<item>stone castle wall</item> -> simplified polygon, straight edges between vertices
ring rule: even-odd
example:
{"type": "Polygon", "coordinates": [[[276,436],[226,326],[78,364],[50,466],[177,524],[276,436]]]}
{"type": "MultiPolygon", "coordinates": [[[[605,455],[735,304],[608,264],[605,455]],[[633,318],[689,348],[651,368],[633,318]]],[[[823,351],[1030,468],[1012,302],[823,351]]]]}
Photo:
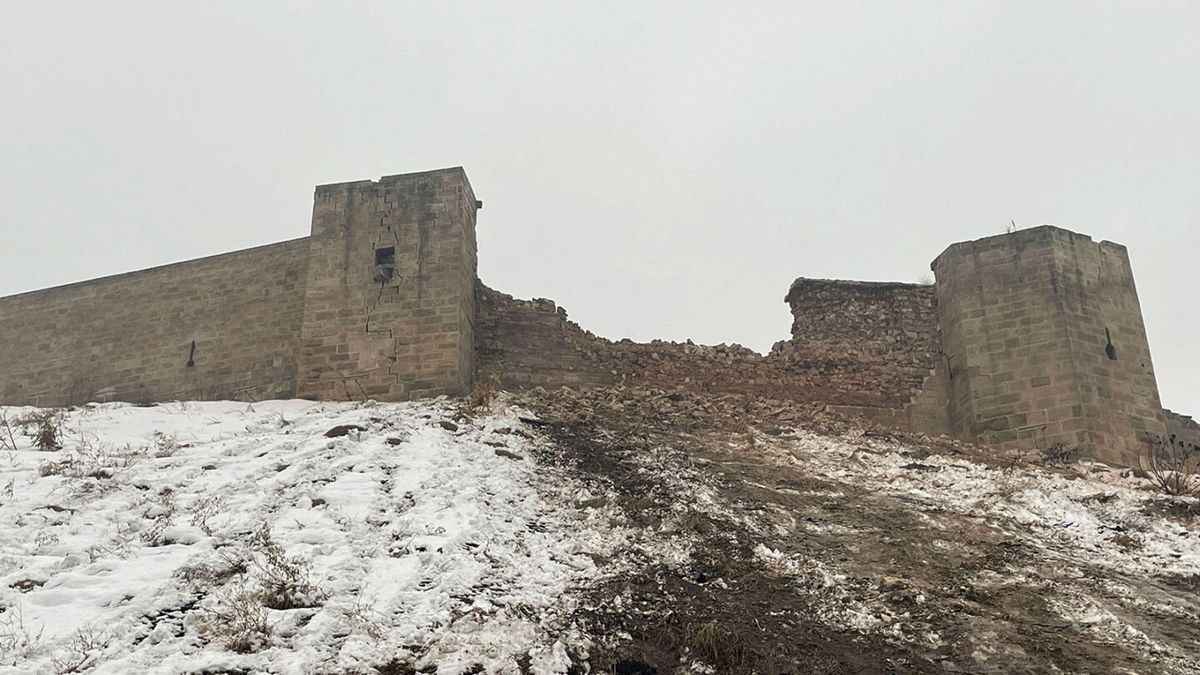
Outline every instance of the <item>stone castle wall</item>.
{"type": "Polygon", "coordinates": [[[793,316],[791,339],[777,344],[771,353],[783,359],[791,369],[807,373],[810,379],[820,379],[835,401],[903,409],[919,391],[936,366],[941,352],[936,317],[936,293],[931,285],[820,280],[801,278],[793,283],[785,299],[791,308],[793,316]]]}
{"type": "Polygon", "coordinates": [[[308,397],[318,399],[373,398],[393,400],[463,393],[473,380],[476,264],[475,213],[478,206],[463,169],[449,169],[320,187],[316,189],[311,235],[307,238],[0,299],[0,403],[60,406],[104,399],[134,401],[189,399],[308,397]],[[377,259],[390,250],[388,261],[377,259]]]}
{"type": "Polygon", "coordinates": [[[583,331],[549,300],[521,301],[480,286],[479,357],[481,373],[498,375],[507,387],[591,386],[618,383],[641,387],[755,395],[785,400],[817,401],[889,426],[999,445],[1045,449],[1059,442],[1116,464],[1135,465],[1149,438],[1167,433],[1127,253],[1124,247],[1052,227],[1037,228],[952,246],[935,261],[936,285],[797,279],[786,297],[794,316],[791,336],[763,356],[737,346],[706,347],[688,343],[609,341],[583,331]]]}
{"type": "Polygon", "coordinates": [[[464,392],[473,380],[476,258],[475,222],[477,202],[461,168],[318,187],[316,191],[299,355],[300,367],[299,396],[318,399],[369,397],[394,401],[464,392]]]}
{"type": "Polygon", "coordinates": [[[100,399],[136,401],[246,397],[265,398],[295,396],[299,331],[302,318],[308,243],[302,239],[92,281],[0,298],[0,402],[58,407],[100,399]]]}
{"type": "Polygon", "coordinates": [[[497,376],[505,388],[518,389],[623,385],[661,389],[687,388],[695,392],[718,393],[792,394],[800,384],[796,381],[781,381],[777,366],[751,350],[735,345],[702,346],[689,343],[613,341],[589,333],[567,318],[567,312],[547,299],[518,300],[480,284],[477,353],[480,377],[497,376]]]}
{"type": "MultiPolygon", "coordinates": [[[[506,388],[610,386],[614,384],[657,389],[677,389],[716,394],[748,394],[781,400],[818,401],[877,420],[909,426],[909,412],[937,365],[938,349],[932,287],[907,284],[879,284],[798,279],[787,298],[796,316],[791,340],[779,343],[765,356],[738,345],[703,346],[690,343],[613,341],[595,336],[568,319],[565,311],[550,300],[518,300],[480,284],[477,352],[480,376],[497,376],[506,388]]],[[[920,411],[933,419],[945,414],[935,406],[932,411],[920,411]]]]}
{"type": "Polygon", "coordinates": [[[1053,227],[1041,227],[950,246],[932,265],[937,277],[938,310],[949,367],[951,394],[950,426],[956,436],[999,445],[1030,446],[1057,443],[1086,447],[1099,457],[1120,464],[1135,465],[1149,435],[1163,436],[1165,427],[1147,341],[1126,249],[1110,242],[1094,243],[1089,237],[1053,227]]]}
{"type": "Polygon", "coordinates": [[[1191,417],[1166,410],[1166,441],[1173,444],[1181,452],[1190,457],[1193,456],[1200,457],[1200,425],[1191,417]]]}
{"type": "Polygon", "coordinates": [[[477,281],[475,227],[478,202],[461,167],[317,187],[309,238],[0,299],[0,403],[63,405],[98,399],[142,400],[276,397],[405,399],[464,393],[479,376],[499,378],[506,388],[628,386],[823,404],[892,427],[1016,447],[1082,446],[1113,463],[1134,464],[1149,438],[1169,434],[1200,444],[1195,424],[1162,412],[1128,256],[1124,247],[1048,226],[953,245],[933,262],[937,285],[797,279],[786,296],[794,317],[790,336],[764,356],[737,345],[612,341],[585,332],[549,300],[522,301],[490,289],[477,281]]]}

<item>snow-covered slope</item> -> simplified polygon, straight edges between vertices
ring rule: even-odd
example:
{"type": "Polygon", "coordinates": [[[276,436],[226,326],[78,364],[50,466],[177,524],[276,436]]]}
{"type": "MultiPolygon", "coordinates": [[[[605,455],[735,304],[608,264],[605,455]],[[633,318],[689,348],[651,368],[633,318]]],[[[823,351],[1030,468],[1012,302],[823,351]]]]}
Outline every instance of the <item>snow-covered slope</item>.
{"type": "MultiPolygon", "coordinates": [[[[346,672],[406,659],[437,664],[439,673],[512,671],[519,661],[537,673],[563,672],[567,664],[563,641],[572,637],[555,619],[565,613],[566,590],[596,573],[592,556],[609,554],[615,537],[593,523],[601,512],[557,509],[543,495],[576,497],[570,480],[532,462],[513,410],[473,420],[451,421],[456,409],[441,403],[386,405],[287,401],[256,403],[177,403],[143,408],[120,404],[94,405],[67,415],[61,451],[41,452],[17,434],[18,448],[0,456],[0,670],[25,673],[94,669],[100,673],[237,671],[346,672]],[[278,609],[263,608],[264,589],[281,596],[278,609]],[[345,436],[327,437],[327,431],[347,425],[345,436]]],[[[9,420],[29,411],[9,408],[9,420]]]]}
{"type": "MultiPolygon", "coordinates": [[[[579,398],[562,391],[524,399],[541,420],[508,397],[471,416],[455,401],[398,404],[309,402],[98,404],[62,413],[60,449],[37,449],[35,436],[0,424],[0,673],[196,673],[630,673],[1192,673],[1200,669],[1200,506],[1195,498],[1165,498],[1130,473],[1081,462],[1050,470],[950,442],[866,432],[852,423],[728,424],[715,415],[722,401],[620,391],[579,398]]],[[[38,410],[0,407],[1,418],[14,422],[38,410]]]]}

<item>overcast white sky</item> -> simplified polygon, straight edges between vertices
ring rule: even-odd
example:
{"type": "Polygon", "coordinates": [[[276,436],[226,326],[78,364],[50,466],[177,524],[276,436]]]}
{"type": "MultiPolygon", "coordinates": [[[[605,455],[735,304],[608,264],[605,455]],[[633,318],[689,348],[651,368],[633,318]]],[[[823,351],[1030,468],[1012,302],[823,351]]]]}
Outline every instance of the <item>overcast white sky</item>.
{"type": "Polygon", "coordinates": [[[480,274],[487,284],[518,296],[555,298],[585,327],[608,337],[739,342],[763,351],[788,334],[790,319],[782,297],[795,276],[916,281],[948,243],[1000,233],[1013,219],[1020,227],[1050,223],[1129,245],[1165,405],[1200,415],[1196,261],[1200,231],[1200,4],[1192,2],[616,2],[171,2],[10,2],[0,27],[0,296],[308,235],[313,185],[462,164],[486,207],[480,218],[480,274]]]}

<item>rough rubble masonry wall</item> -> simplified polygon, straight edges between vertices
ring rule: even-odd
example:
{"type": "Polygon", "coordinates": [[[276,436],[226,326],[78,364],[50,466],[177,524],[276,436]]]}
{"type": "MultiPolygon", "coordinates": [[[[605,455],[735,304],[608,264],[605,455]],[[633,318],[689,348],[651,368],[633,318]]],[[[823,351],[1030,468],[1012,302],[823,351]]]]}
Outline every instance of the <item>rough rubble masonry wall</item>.
{"type": "Polygon", "coordinates": [[[936,369],[938,349],[933,288],[926,286],[799,279],[786,298],[795,312],[792,341],[778,343],[767,357],[737,345],[702,346],[689,343],[612,341],[597,337],[567,319],[566,312],[547,299],[518,300],[479,284],[478,360],[481,376],[496,375],[509,388],[603,386],[613,384],[723,394],[749,394],[782,400],[821,401],[889,423],[910,427],[914,409],[922,429],[945,428],[945,400],[924,407],[912,405],[923,384],[936,369]]]}
{"type": "Polygon", "coordinates": [[[1165,410],[1167,433],[1166,441],[1172,444],[1176,450],[1186,454],[1200,457],[1200,426],[1192,417],[1165,410]]]}
{"type": "Polygon", "coordinates": [[[0,403],[59,406],[106,399],[134,401],[251,397],[285,397],[294,395],[308,243],[302,239],[81,283],[0,298],[0,403]]]}
{"type": "MultiPolygon", "coordinates": [[[[791,340],[775,344],[771,356],[783,360],[787,371],[804,374],[807,380],[820,386],[827,401],[838,403],[902,411],[909,407],[938,366],[941,350],[937,324],[937,301],[935,289],[930,285],[822,280],[801,278],[793,283],[785,299],[793,313],[791,340]]],[[[944,418],[944,407],[929,413],[944,418]]],[[[945,424],[939,419],[928,424],[945,424]]]]}
{"type": "Polygon", "coordinates": [[[799,383],[782,378],[774,363],[739,345],[702,346],[689,343],[610,341],[583,330],[549,299],[518,300],[480,284],[477,347],[480,377],[498,376],[506,388],[607,386],[613,384],[660,389],[686,388],[694,392],[755,394],[764,396],[795,395],[799,383]]]}
{"type": "Polygon", "coordinates": [[[1148,434],[1163,436],[1165,425],[1126,248],[1110,242],[1094,243],[1089,237],[1053,227],[1045,226],[953,245],[934,261],[943,342],[949,361],[952,399],[951,426],[957,436],[1000,445],[1030,446],[1061,442],[1071,446],[1085,445],[1100,458],[1124,465],[1135,465],[1148,434]]]}
{"type": "Polygon", "coordinates": [[[476,258],[475,222],[478,205],[463,169],[457,168],[317,187],[315,197],[300,352],[299,396],[324,399],[368,397],[391,401],[464,392],[473,380],[476,258]]]}

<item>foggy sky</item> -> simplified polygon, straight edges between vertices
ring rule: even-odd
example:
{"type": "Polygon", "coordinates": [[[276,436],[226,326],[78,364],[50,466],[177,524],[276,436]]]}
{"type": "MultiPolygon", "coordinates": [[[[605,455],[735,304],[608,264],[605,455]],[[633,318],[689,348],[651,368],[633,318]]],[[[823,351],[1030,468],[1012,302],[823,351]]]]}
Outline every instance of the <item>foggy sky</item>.
{"type": "Polygon", "coordinates": [[[586,328],[604,336],[741,343],[762,351],[789,334],[790,316],[782,298],[796,276],[916,282],[949,243],[1001,233],[1008,225],[1054,224],[1129,246],[1165,406],[1199,416],[1195,263],[1200,238],[1200,4],[1182,2],[603,2],[157,2],[9,2],[0,31],[0,296],[308,235],[313,185],[462,165],[485,206],[479,219],[480,275],[488,285],[521,297],[552,297],[586,328]]]}

